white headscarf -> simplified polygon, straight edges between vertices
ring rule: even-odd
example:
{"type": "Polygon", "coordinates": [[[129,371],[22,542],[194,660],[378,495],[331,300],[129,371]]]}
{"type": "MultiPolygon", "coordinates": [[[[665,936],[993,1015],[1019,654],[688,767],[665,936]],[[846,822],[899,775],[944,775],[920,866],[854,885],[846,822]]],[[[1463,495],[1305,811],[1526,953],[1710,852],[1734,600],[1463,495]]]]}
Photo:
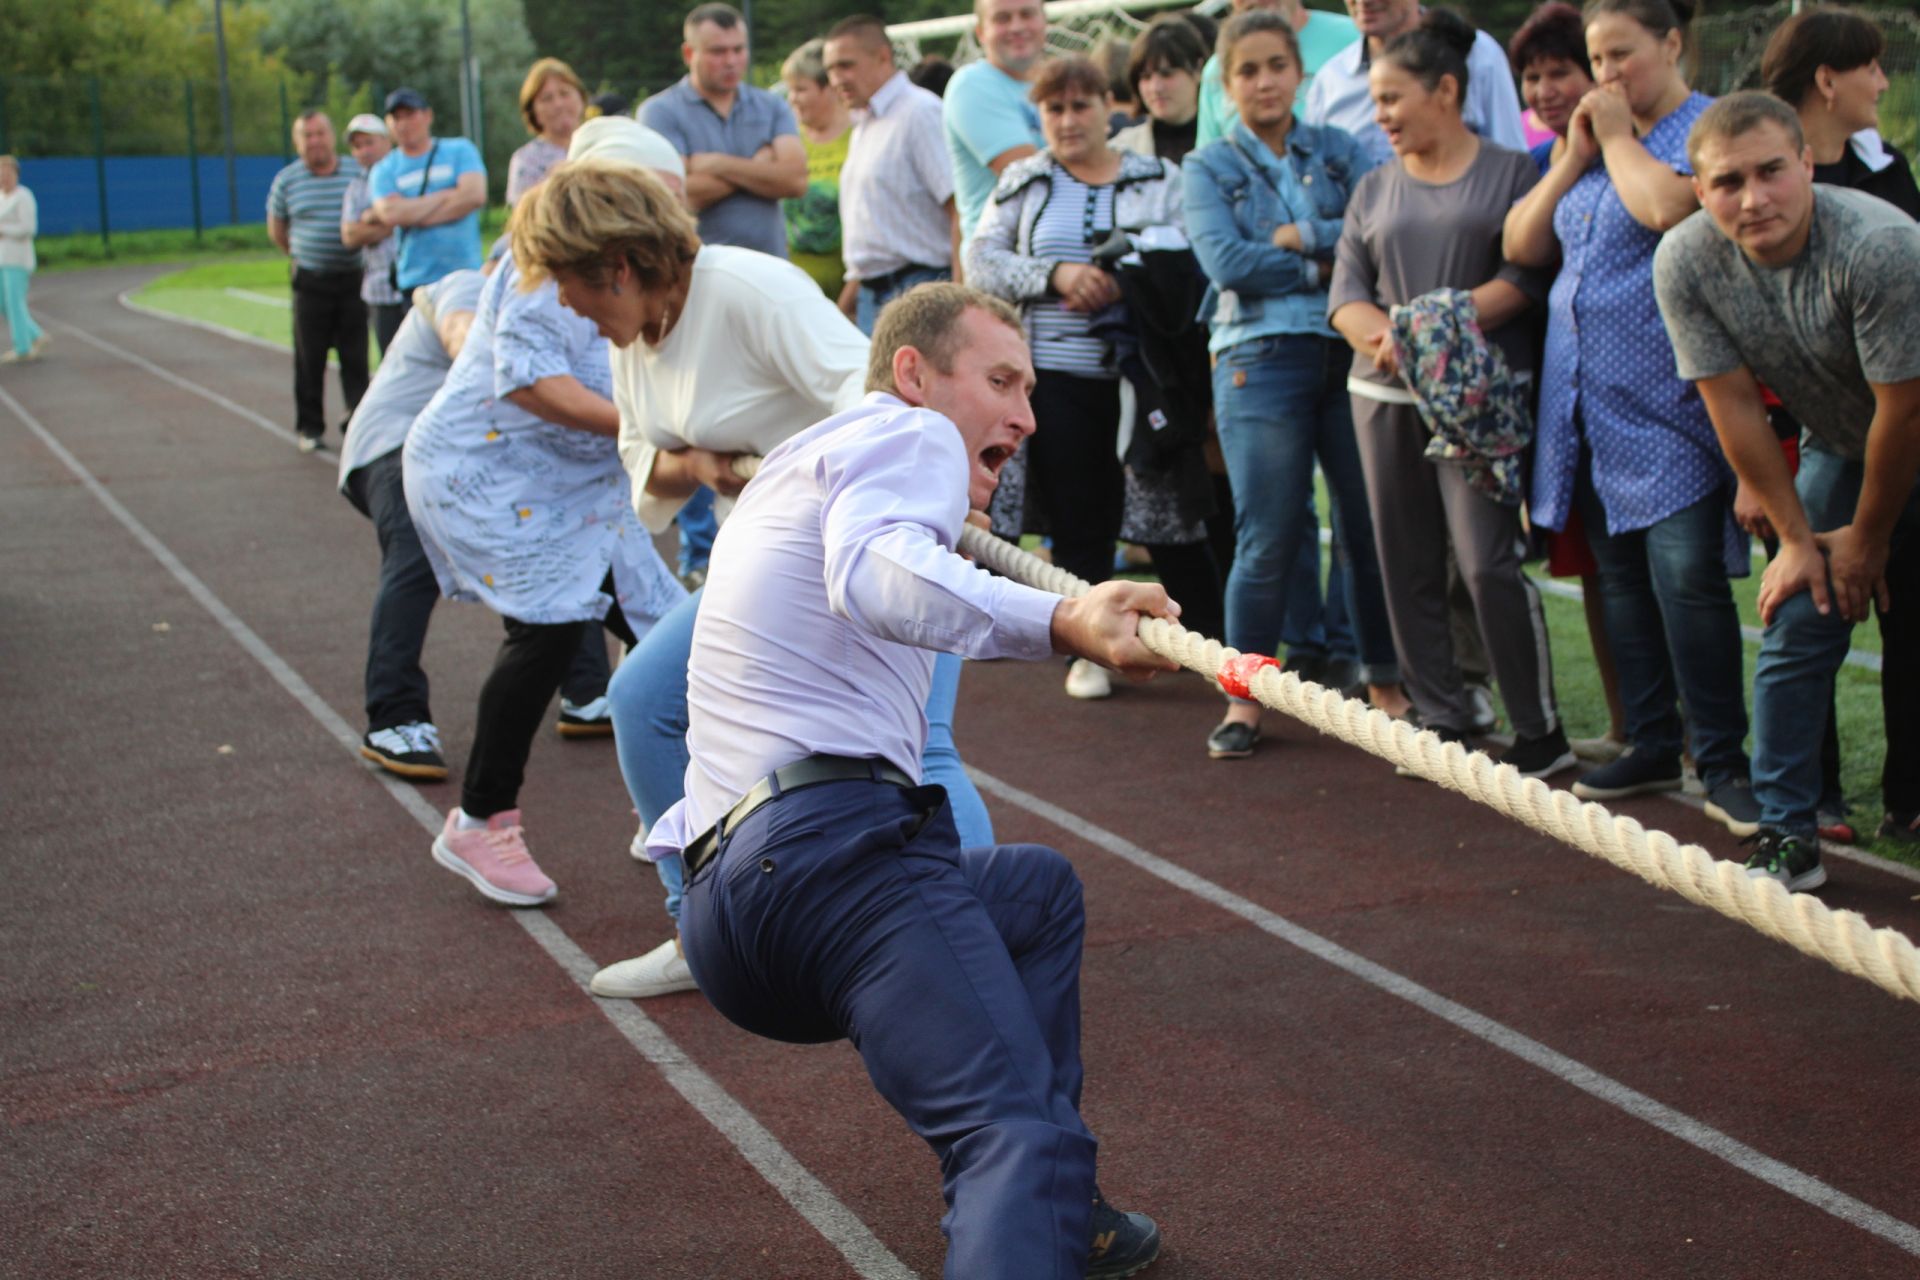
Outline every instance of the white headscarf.
{"type": "Polygon", "coordinates": [[[682,157],[665,137],[627,116],[600,116],[585,122],[575,130],[568,151],[568,160],[593,159],[628,164],[641,168],[665,172],[684,180],[685,166],[682,157]]]}

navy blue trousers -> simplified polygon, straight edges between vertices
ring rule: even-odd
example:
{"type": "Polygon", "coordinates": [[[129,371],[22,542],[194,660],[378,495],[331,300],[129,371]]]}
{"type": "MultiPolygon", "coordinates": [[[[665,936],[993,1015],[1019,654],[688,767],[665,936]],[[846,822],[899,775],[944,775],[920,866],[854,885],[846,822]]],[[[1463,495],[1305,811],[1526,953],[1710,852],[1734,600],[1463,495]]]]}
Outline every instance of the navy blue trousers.
{"type": "Polygon", "coordinates": [[[1023,844],[961,849],[942,789],[859,781],[820,784],[773,800],[745,819],[687,888],[681,919],[684,953],[703,993],[723,1015],[746,1030],[784,1042],[817,1043],[847,1037],[860,1054],[877,1089],[938,1155],[943,1173],[948,1280],[1078,1280],[1086,1271],[1097,1144],[1080,1117],[1079,986],[1084,920],[1080,883],[1068,860],[1051,849],[1023,844]]]}

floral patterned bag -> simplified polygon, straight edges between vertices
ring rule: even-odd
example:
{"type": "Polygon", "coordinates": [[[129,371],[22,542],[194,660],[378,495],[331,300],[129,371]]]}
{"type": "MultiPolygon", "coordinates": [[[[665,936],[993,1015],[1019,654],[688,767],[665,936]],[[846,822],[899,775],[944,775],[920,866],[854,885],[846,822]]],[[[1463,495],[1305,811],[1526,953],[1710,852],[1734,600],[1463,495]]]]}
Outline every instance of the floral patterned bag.
{"type": "Polygon", "coordinates": [[[1525,496],[1521,454],[1532,441],[1534,430],[1529,387],[1514,375],[1501,352],[1485,339],[1469,292],[1442,288],[1390,309],[1392,332],[1402,379],[1415,399],[1420,416],[1433,434],[1425,456],[1437,464],[1462,466],[1475,489],[1504,506],[1517,506],[1525,496]]]}

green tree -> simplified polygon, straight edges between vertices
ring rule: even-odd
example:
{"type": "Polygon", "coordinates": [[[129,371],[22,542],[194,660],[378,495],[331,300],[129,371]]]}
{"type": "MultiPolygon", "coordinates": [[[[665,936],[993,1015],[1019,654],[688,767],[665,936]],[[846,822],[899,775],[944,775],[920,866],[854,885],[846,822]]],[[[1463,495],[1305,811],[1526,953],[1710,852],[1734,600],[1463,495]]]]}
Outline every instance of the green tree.
{"type": "MultiPolygon", "coordinates": [[[[185,83],[195,82],[203,145],[217,137],[216,64],[211,0],[179,0],[167,6],[148,0],[71,0],[57,5],[38,0],[0,0],[0,29],[9,33],[0,46],[0,119],[5,121],[4,145],[24,155],[88,154],[93,148],[92,85],[98,78],[106,148],[114,154],[179,154],[186,150],[185,83]]],[[[225,17],[237,136],[246,150],[283,151],[278,91],[283,66],[260,45],[265,16],[258,8],[228,4],[225,17]]]]}

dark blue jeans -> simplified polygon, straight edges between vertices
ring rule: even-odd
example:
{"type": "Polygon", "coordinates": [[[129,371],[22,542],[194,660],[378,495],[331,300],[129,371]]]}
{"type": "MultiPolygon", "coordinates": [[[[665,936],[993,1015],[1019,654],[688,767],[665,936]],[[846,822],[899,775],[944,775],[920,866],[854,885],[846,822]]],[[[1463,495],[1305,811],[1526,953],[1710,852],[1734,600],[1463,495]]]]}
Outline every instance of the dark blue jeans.
{"type": "Polygon", "coordinates": [[[879,289],[863,283],[859,288],[856,303],[856,325],[863,333],[871,337],[880,311],[892,300],[921,283],[951,279],[951,271],[946,268],[910,266],[883,279],[879,289]]]}
{"type": "MultiPolygon", "coordinates": [[[[688,672],[694,630],[703,591],[696,591],[657,622],[607,684],[618,760],[643,831],[650,830],[663,814],[683,797],[688,760],[688,672]]],[[[937,656],[927,704],[928,734],[922,758],[923,779],[944,786],[961,832],[969,844],[992,844],[991,819],[959,756],[952,731],[962,665],[958,655],[942,654],[937,656]]],[[[684,889],[680,859],[669,857],[654,864],[666,891],[666,911],[672,919],[679,920],[684,889]]]]}
{"type": "Polygon", "coordinates": [[[937,1153],[943,1174],[948,1280],[1027,1280],[1085,1275],[1097,1146],[1079,1114],[1081,1086],[1079,974],[1085,928],[1081,886],[1067,859],[1046,847],[1013,845],[961,849],[940,787],[905,789],[863,780],[819,785],[775,799],[745,819],[687,888],[682,920],[684,953],[702,992],[723,1015],[751,1033],[793,1043],[851,1040],[878,1091],[937,1153]]]}
{"type": "Polygon", "coordinates": [[[1278,645],[1296,586],[1303,542],[1319,538],[1310,516],[1315,459],[1325,476],[1348,561],[1347,597],[1358,654],[1370,683],[1394,683],[1399,677],[1346,383],[1352,353],[1341,342],[1316,335],[1279,335],[1246,341],[1218,354],[1213,381],[1219,440],[1236,496],[1236,551],[1226,590],[1227,644],[1246,652],[1272,653],[1278,645]]]}
{"type": "Polygon", "coordinates": [[[1707,789],[1750,775],[1743,743],[1747,732],[1743,641],[1724,556],[1724,532],[1730,494],[1719,491],[1639,531],[1608,534],[1605,510],[1591,483],[1591,459],[1583,454],[1577,473],[1576,498],[1599,574],[1607,636],[1615,658],[1629,741],[1638,753],[1677,760],[1689,739],[1698,773],[1707,789]]]}
{"type": "MultiPolygon", "coordinates": [[[[1821,616],[1807,591],[1784,602],[1765,631],[1755,675],[1753,786],[1763,825],[1810,838],[1817,832],[1817,811],[1823,792],[1820,754],[1836,675],[1847,656],[1853,625],[1834,611],[1821,616]]],[[[1915,750],[1920,731],[1913,699],[1915,654],[1920,652],[1920,629],[1910,619],[1920,602],[1920,492],[1915,492],[1893,534],[1887,576],[1894,609],[1880,614],[1884,652],[1883,701],[1887,716],[1887,750],[1883,784],[1888,810],[1910,814],[1920,806],[1915,750]]],[[[1821,448],[1803,449],[1796,487],[1812,531],[1826,532],[1852,523],[1864,468],[1821,448]]]]}
{"type": "Polygon", "coordinates": [[[441,592],[412,522],[404,494],[402,452],[398,448],[355,470],[348,478],[349,500],[373,521],[381,552],[380,577],[370,620],[364,683],[366,712],[369,732],[415,722],[431,722],[428,679],[420,663],[431,616],[441,592]]]}

